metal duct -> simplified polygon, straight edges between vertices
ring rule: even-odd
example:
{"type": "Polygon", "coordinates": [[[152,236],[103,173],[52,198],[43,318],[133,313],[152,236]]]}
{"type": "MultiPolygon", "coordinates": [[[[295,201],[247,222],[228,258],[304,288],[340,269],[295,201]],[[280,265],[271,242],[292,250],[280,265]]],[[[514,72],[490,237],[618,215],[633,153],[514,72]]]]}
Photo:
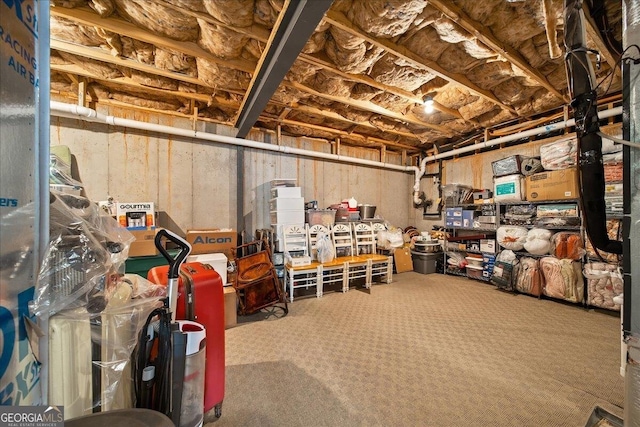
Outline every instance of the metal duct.
{"type": "MultiPolygon", "coordinates": [[[[624,158],[624,207],[625,219],[623,223],[625,237],[624,258],[624,311],[623,327],[625,336],[629,343],[626,383],[624,426],[640,426],[640,387],[633,380],[637,381],[640,364],[640,294],[638,287],[640,283],[640,268],[637,263],[640,246],[640,148],[625,147],[624,158]]],[[[635,141],[640,140],[640,88],[637,83],[640,76],[640,66],[632,61],[628,61],[623,68],[623,99],[625,108],[623,134],[624,139],[635,141]]],[[[640,3],[636,0],[623,0],[623,45],[625,49],[634,45],[640,45],[640,3]]]]}

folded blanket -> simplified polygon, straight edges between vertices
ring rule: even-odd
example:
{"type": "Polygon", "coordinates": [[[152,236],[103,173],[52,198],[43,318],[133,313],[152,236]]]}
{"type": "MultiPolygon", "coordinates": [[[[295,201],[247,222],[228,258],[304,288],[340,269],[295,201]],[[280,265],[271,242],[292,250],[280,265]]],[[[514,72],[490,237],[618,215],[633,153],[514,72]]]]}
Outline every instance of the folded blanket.
{"type": "Polygon", "coordinates": [[[551,297],[578,303],[583,301],[584,295],[582,277],[576,269],[579,263],[574,263],[569,259],[560,259],[553,257],[544,257],[539,261],[544,281],[544,294],[551,297]]]}

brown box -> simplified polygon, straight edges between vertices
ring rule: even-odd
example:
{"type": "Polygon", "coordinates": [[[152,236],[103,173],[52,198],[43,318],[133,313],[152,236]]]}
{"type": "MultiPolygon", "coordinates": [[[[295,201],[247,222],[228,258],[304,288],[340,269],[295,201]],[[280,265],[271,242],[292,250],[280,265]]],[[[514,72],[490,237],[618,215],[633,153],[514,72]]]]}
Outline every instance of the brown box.
{"type": "Polygon", "coordinates": [[[236,290],[231,286],[224,286],[224,309],[225,325],[225,329],[231,328],[237,324],[237,301],[236,290]]]}
{"type": "Polygon", "coordinates": [[[150,229],[146,230],[128,230],[134,236],[136,240],[131,243],[128,254],[129,257],[150,256],[154,256],[158,254],[155,244],[155,238],[156,234],[159,229],[150,229]]]}
{"type": "Polygon", "coordinates": [[[396,248],[394,252],[394,260],[396,271],[396,273],[400,273],[409,271],[413,271],[413,262],[411,253],[410,248],[406,247],[396,248]]]}
{"type": "Polygon", "coordinates": [[[579,197],[579,180],[577,168],[571,168],[560,170],[542,172],[526,177],[526,199],[529,201],[544,201],[553,200],[574,199],[579,197]]]}
{"type": "Polygon", "coordinates": [[[220,253],[224,253],[229,259],[233,259],[233,251],[237,245],[237,234],[235,230],[230,230],[222,231],[219,229],[204,229],[202,230],[188,230],[186,234],[186,240],[192,247],[192,254],[220,253]]]}

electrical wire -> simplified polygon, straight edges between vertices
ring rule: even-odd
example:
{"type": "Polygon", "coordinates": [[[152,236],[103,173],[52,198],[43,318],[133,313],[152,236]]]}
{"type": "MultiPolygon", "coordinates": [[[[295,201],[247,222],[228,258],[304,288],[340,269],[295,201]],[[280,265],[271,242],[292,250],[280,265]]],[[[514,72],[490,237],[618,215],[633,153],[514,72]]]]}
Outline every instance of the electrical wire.
{"type": "Polygon", "coordinates": [[[627,146],[635,148],[640,149],[640,143],[628,141],[615,137],[605,134],[600,131],[596,133],[603,138],[608,139],[620,144],[627,145],[627,146]]]}

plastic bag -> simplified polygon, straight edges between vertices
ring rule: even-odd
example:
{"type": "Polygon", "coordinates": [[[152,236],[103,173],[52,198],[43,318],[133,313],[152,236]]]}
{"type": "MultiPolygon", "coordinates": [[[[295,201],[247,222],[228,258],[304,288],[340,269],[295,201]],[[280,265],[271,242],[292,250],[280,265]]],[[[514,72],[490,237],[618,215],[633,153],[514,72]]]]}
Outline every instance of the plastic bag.
{"type": "Polygon", "coordinates": [[[507,249],[518,251],[523,249],[525,244],[528,232],[527,228],[515,226],[502,226],[497,229],[496,235],[499,245],[507,249]]]}
{"type": "Polygon", "coordinates": [[[577,141],[575,137],[564,139],[562,139],[549,144],[541,145],[540,150],[541,163],[545,170],[557,170],[566,169],[576,165],[577,163],[577,141]]]}
{"type": "Polygon", "coordinates": [[[551,242],[552,242],[553,248],[552,254],[556,257],[562,259],[566,259],[577,260],[583,257],[586,253],[583,240],[579,233],[571,232],[560,232],[553,235],[551,242]]]}
{"type": "Polygon", "coordinates": [[[321,263],[326,263],[332,261],[335,257],[335,249],[328,234],[323,232],[318,232],[317,237],[316,245],[317,251],[317,260],[321,263]]]}
{"type": "Polygon", "coordinates": [[[89,310],[98,311],[103,310],[105,302],[104,292],[113,285],[116,274],[127,257],[129,245],[134,238],[127,230],[119,226],[113,218],[100,214],[98,207],[86,198],[51,192],[50,205],[50,239],[39,271],[34,298],[30,307],[34,315],[52,314],[64,309],[83,306],[89,310]]]}
{"type": "Polygon", "coordinates": [[[117,281],[110,298],[101,311],[89,311],[84,307],[61,310],[49,318],[49,361],[50,381],[49,404],[64,405],[66,417],[75,417],[92,413],[97,407],[102,411],[135,407],[132,398],[132,389],[131,358],[138,342],[139,334],[149,314],[162,304],[157,297],[147,298],[132,298],[132,287],[124,281],[117,281]],[[100,392],[94,395],[92,389],[98,383],[100,392]]]}
{"type": "Polygon", "coordinates": [[[550,239],[552,235],[550,231],[545,229],[538,229],[534,228],[534,229],[529,230],[526,241],[524,245],[524,249],[530,253],[536,255],[541,255],[548,254],[551,248],[551,244],[550,239]]]}

